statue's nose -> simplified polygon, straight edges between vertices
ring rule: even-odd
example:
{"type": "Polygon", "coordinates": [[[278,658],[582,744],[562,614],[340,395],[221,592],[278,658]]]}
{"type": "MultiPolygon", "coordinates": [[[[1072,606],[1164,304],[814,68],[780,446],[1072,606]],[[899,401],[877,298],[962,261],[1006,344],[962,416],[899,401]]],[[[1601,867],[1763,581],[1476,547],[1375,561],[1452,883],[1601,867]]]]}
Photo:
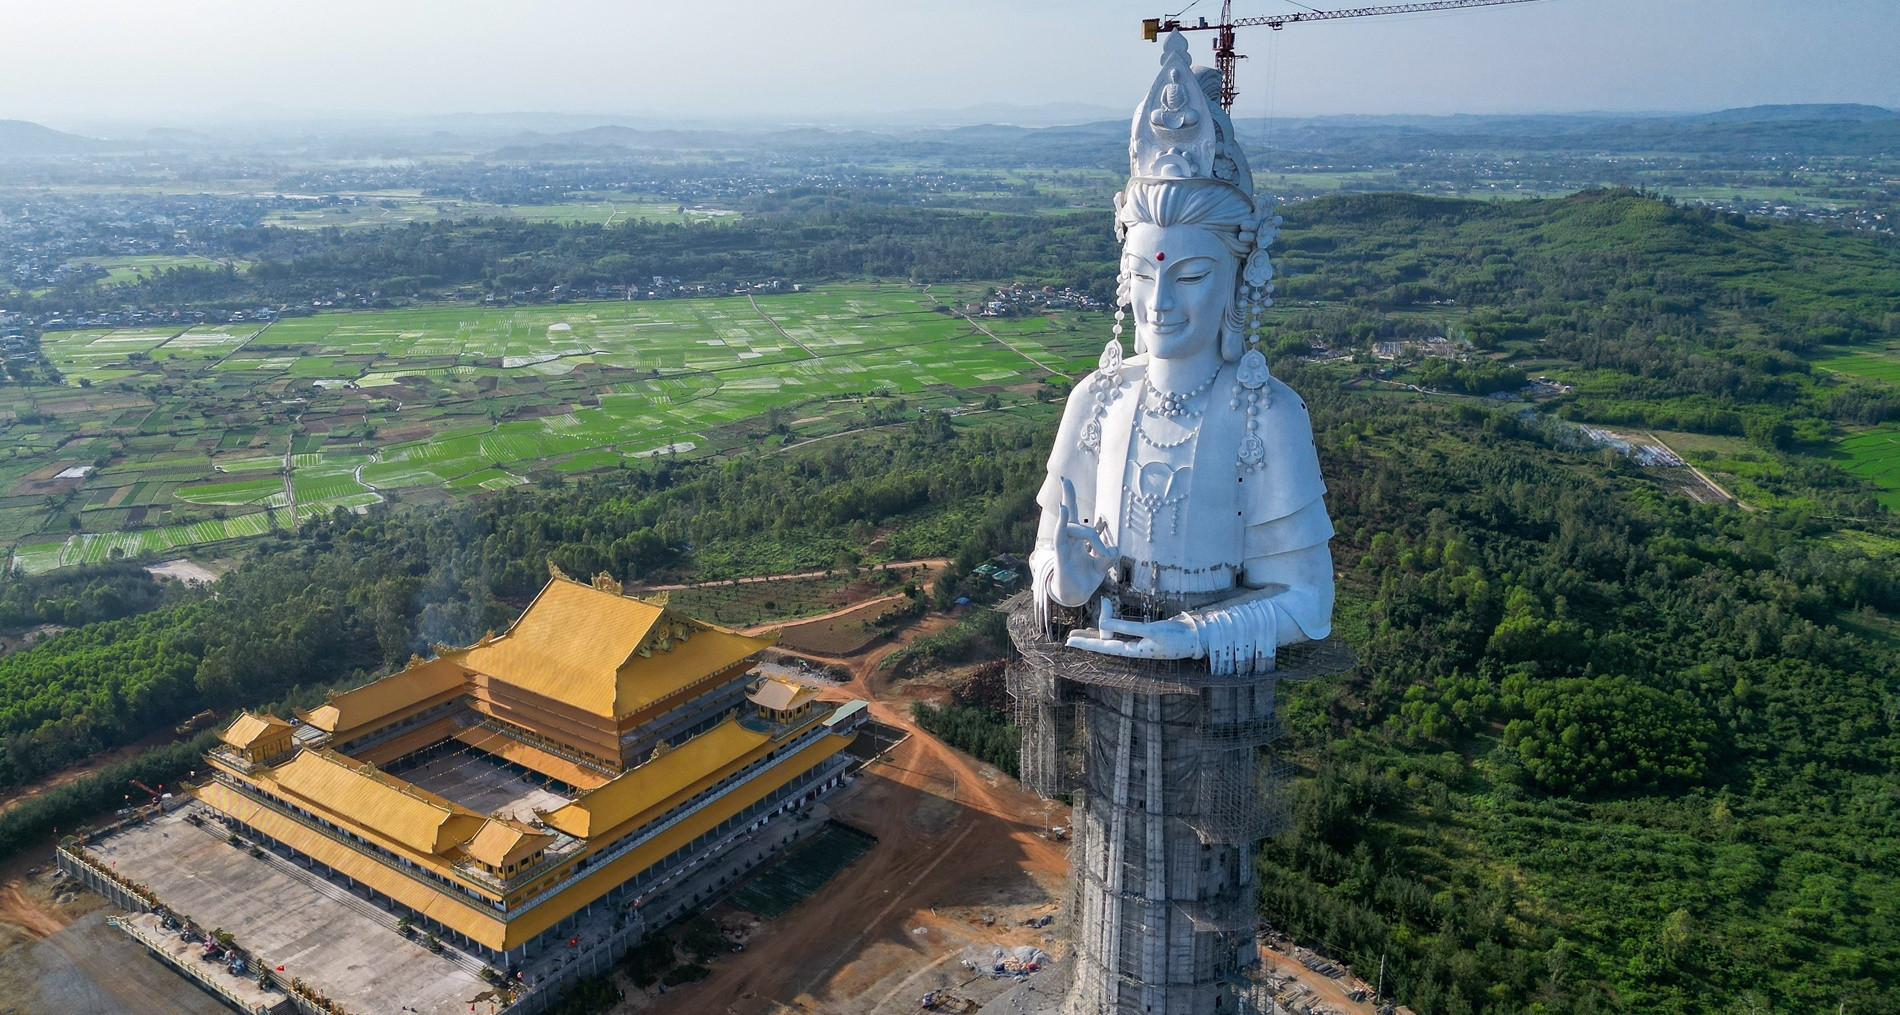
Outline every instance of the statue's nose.
{"type": "Polygon", "coordinates": [[[1172,286],[1166,278],[1157,278],[1149,301],[1151,309],[1157,313],[1172,310],[1175,304],[1172,291],[1172,286]]]}

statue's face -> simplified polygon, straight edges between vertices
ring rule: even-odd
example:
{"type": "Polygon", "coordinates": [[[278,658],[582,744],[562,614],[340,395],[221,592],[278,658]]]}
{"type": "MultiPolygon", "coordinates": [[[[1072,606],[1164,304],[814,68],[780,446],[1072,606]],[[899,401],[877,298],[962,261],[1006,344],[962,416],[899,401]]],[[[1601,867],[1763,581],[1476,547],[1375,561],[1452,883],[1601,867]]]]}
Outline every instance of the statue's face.
{"type": "Polygon", "coordinates": [[[1153,358],[1168,359],[1191,356],[1219,344],[1221,327],[1234,298],[1239,262],[1215,233],[1196,225],[1156,226],[1137,223],[1126,230],[1122,266],[1131,274],[1130,294],[1138,333],[1153,358]]]}

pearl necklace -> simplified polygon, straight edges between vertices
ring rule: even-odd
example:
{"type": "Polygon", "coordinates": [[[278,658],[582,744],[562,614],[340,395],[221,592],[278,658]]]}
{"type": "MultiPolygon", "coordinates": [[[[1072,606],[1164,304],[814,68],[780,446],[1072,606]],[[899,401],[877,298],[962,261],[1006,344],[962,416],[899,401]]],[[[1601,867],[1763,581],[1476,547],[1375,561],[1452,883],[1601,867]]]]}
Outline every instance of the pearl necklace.
{"type": "MultiPolygon", "coordinates": [[[[1143,424],[1142,415],[1138,415],[1135,422],[1135,431],[1142,441],[1155,449],[1164,451],[1178,448],[1196,439],[1203,424],[1201,409],[1193,412],[1184,414],[1185,418],[1194,420],[1193,426],[1184,428],[1186,433],[1178,439],[1170,441],[1159,439],[1149,433],[1147,427],[1143,424]]],[[[1160,414],[1143,406],[1143,415],[1150,414],[1160,417],[1160,414]]]]}
{"type": "Polygon", "coordinates": [[[1221,372],[1218,364],[1215,370],[1208,378],[1191,390],[1184,392],[1169,392],[1154,386],[1147,376],[1143,376],[1143,398],[1144,408],[1163,416],[1171,418],[1187,414],[1186,403],[1208,391],[1221,372]],[[1158,407],[1149,408],[1146,404],[1148,394],[1154,394],[1160,403],[1158,407]]]}

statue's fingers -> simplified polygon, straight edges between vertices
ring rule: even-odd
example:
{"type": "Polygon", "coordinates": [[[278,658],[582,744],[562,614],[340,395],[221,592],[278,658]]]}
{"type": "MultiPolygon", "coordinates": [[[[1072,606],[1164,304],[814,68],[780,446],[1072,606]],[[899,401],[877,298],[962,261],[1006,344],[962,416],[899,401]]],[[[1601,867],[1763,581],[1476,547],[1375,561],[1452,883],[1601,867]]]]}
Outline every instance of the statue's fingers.
{"type": "Polygon", "coordinates": [[[1084,541],[1088,545],[1100,549],[1101,543],[1093,528],[1073,521],[1065,523],[1065,533],[1071,538],[1084,541]]]}
{"type": "Polygon", "coordinates": [[[1072,633],[1066,641],[1067,647],[1081,649],[1109,655],[1125,656],[1129,654],[1127,648],[1134,643],[1126,642],[1111,638],[1094,638],[1072,633]]]}
{"type": "Polygon", "coordinates": [[[1148,624],[1144,622],[1105,617],[1098,620],[1098,627],[1105,632],[1128,635],[1136,637],[1145,637],[1148,633],[1148,624]]]}

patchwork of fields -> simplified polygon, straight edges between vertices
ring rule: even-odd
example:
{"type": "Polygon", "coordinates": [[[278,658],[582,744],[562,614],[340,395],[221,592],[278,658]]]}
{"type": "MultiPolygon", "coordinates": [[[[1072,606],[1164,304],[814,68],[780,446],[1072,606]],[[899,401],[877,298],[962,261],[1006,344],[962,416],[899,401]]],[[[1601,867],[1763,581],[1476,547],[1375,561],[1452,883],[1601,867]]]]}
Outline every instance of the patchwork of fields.
{"type": "Polygon", "coordinates": [[[661,200],[648,195],[605,193],[555,204],[505,205],[427,195],[417,191],[375,191],[356,195],[357,201],[329,203],[312,202],[310,207],[277,212],[265,218],[263,225],[304,229],[372,227],[421,222],[478,218],[515,218],[538,222],[609,225],[631,220],[689,222],[732,216],[732,211],[661,200]]]}
{"type": "MultiPolygon", "coordinates": [[[[64,388],[1,389],[0,539],[29,570],[253,536],[337,509],[357,510],[393,496],[417,501],[505,488],[540,478],[637,465],[657,454],[705,456],[893,420],[918,408],[968,409],[993,398],[1007,404],[1034,402],[1041,382],[1055,373],[1078,375],[1094,364],[1105,330],[1095,316],[1076,313],[984,321],[987,334],[949,312],[937,295],[898,285],[863,285],[800,293],[687,300],[593,302],[518,308],[443,307],[288,318],[273,324],[73,331],[45,335],[43,349],[68,382],[64,388]]],[[[943,293],[958,304],[974,293],[943,293]]]]}
{"type": "MultiPolygon", "coordinates": [[[[1831,457],[1847,471],[1875,483],[1885,491],[1878,499],[1890,509],[1900,510],[1900,427],[1880,426],[1854,433],[1837,444],[1831,457]]],[[[1816,367],[1892,385],[1900,385],[1900,344],[1869,349],[1859,349],[1816,361],[1816,367]]]]}

